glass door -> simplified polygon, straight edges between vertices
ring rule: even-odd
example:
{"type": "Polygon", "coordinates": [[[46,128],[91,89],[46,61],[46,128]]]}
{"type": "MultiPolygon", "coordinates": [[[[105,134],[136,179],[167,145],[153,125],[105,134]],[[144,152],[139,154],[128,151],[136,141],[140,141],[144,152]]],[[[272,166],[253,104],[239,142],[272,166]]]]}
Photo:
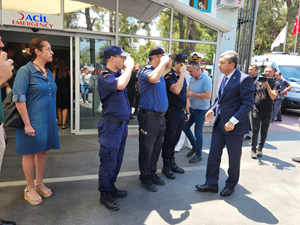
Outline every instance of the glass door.
{"type": "Polygon", "coordinates": [[[86,35],[78,34],[75,38],[75,47],[74,51],[75,67],[75,77],[74,82],[75,88],[73,108],[74,106],[74,113],[73,117],[74,123],[74,133],[97,133],[97,123],[101,116],[102,108],[98,91],[98,76],[104,68],[106,64],[103,54],[105,48],[114,43],[113,37],[99,37],[98,35],[96,39],[94,35],[86,35]]]}

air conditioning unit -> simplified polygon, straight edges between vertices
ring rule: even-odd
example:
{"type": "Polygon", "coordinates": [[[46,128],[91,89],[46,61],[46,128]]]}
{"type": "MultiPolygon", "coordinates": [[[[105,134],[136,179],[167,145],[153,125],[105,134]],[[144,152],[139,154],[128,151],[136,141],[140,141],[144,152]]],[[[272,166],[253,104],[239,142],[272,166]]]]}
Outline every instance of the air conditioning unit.
{"type": "Polygon", "coordinates": [[[217,6],[218,10],[220,8],[243,8],[244,4],[244,0],[218,0],[217,2],[217,6]]]}

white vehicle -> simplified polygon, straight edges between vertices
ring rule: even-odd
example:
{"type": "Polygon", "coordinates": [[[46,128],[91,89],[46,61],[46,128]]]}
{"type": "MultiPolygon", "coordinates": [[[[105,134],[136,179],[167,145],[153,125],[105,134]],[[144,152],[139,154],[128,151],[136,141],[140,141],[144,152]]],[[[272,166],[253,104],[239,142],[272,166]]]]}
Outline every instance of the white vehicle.
{"type": "Polygon", "coordinates": [[[273,52],[272,54],[266,55],[256,56],[252,57],[252,64],[258,65],[259,69],[259,74],[263,73],[265,67],[270,66],[274,68],[282,73],[282,78],[286,79],[294,87],[289,91],[288,91],[286,96],[282,104],[281,110],[283,114],[287,108],[300,109],[300,57],[295,54],[291,54],[278,52],[273,52]]]}

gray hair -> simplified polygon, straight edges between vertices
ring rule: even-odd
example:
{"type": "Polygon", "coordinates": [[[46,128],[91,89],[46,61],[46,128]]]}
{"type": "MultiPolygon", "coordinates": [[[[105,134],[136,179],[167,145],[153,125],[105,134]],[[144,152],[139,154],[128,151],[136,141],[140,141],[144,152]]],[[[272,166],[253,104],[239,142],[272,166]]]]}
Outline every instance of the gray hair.
{"type": "Polygon", "coordinates": [[[234,69],[235,68],[237,68],[237,65],[239,56],[237,52],[233,51],[227,51],[225,52],[220,56],[221,58],[224,57],[228,60],[229,64],[232,63],[236,64],[235,65],[234,69]]]}
{"type": "Polygon", "coordinates": [[[194,67],[195,68],[199,69],[200,71],[200,67],[197,61],[191,61],[190,60],[189,65],[194,67]]]}

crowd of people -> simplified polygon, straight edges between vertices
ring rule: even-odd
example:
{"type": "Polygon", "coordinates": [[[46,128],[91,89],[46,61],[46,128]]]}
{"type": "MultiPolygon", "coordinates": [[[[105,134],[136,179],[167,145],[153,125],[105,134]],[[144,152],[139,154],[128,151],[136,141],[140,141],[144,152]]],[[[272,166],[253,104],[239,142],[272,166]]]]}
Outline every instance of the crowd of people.
{"type": "MultiPolygon", "coordinates": [[[[209,123],[215,117],[209,154],[206,169],[206,180],[204,184],[197,184],[195,189],[201,192],[210,192],[217,193],[219,189],[219,172],[222,153],[226,145],[229,158],[228,178],[223,189],[219,194],[223,197],[230,196],[234,191],[240,177],[240,165],[243,140],[251,140],[251,158],[263,157],[263,149],[269,126],[272,121],[281,121],[280,106],[285,92],[292,88],[288,82],[281,78],[281,74],[270,67],[265,68],[265,77],[271,78],[275,75],[276,79],[262,79],[263,75],[259,76],[257,65],[250,65],[247,75],[237,69],[238,54],[232,50],[221,54],[218,66],[222,74],[219,78],[217,88],[217,97],[211,105],[212,81],[200,61],[204,56],[197,52],[191,53],[191,58],[184,54],[177,54],[173,63],[171,55],[158,45],[152,47],[149,53],[149,63],[143,67],[134,61],[130,54],[125,52],[118,46],[108,46],[104,51],[106,66],[98,77],[98,89],[102,107],[102,116],[97,124],[100,147],[99,153],[100,159],[98,186],[101,203],[111,210],[118,210],[120,206],[116,199],[127,196],[127,191],[118,189],[115,184],[122,164],[128,131],[128,124],[131,117],[137,115],[139,126],[139,149],[138,162],[140,174],[139,178],[141,186],[148,191],[157,193],[157,186],[165,185],[165,181],[157,175],[157,163],[161,154],[163,162],[162,173],[169,179],[175,179],[177,174],[184,174],[184,169],[178,166],[175,160],[175,149],[181,137],[184,133],[192,146],[187,155],[190,163],[196,163],[202,160],[203,128],[205,122],[209,123]],[[127,88],[134,88],[134,91],[127,92],[127,88]],[[258,132],[262,132],[258,144],[258,132]],[[132,107],[136,110],[132,114],[132,107]]],[[[48,41],[43,38],[35,38],[30,42],[28,54],[32,59],[19,69],[16,75],[12,91],[13,99],[25,126],[16,129],[16,152],[22,156],[22,164],[27,183],[24,193],[24,199],[32,205],[42,204],[44,198],[51,197],[54,193],[42,182],[47,150],[60,148],[57,125],[66,126],[67,109],[70,99],[66,99],[65,86],[70,87],[70,71],[64,59],[60,59],[53,73],[44,65],[51,62],[54,54],[48,41]],[[36,178],[34,182],[34,167],[36,178]]],[[[12,75],[13,63],[2,50],[4,46],[0,38],[0,78],[1,84],[7,81],[12,75]]],[[[82,74],[82,101],[88,101],[88,94],[90,74],[85,67],[82,74]]],[[[5,146],[2,124],[0,130],[0,163],[2,163],[5,146]]],[[[1,225],[15,223],[0,219],[1,225]]],[[[3,112],[0,106],[0,121],[3,122],[3,112]]]]}

